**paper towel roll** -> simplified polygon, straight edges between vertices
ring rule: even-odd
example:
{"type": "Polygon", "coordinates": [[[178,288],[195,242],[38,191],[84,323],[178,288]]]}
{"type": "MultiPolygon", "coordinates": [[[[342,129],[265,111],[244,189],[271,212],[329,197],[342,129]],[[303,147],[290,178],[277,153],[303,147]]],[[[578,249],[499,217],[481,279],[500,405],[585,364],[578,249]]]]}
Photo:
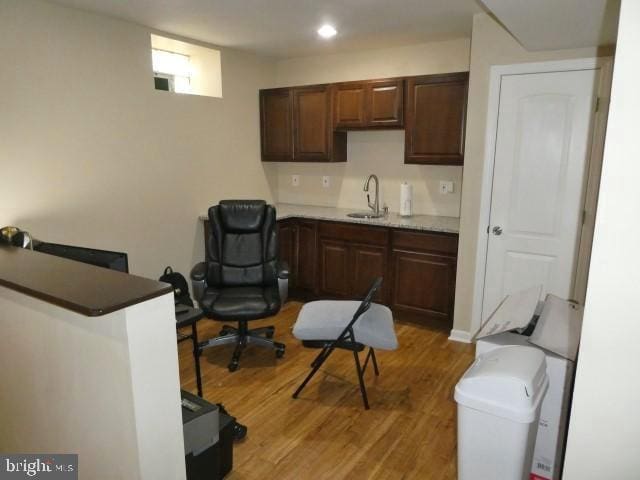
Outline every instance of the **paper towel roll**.
{"type": "Polygon", "coordinates": [[[406,182],[401,183],[400,196],[400,216],[407,217],[412,216],[412,185],[406,182]]]}

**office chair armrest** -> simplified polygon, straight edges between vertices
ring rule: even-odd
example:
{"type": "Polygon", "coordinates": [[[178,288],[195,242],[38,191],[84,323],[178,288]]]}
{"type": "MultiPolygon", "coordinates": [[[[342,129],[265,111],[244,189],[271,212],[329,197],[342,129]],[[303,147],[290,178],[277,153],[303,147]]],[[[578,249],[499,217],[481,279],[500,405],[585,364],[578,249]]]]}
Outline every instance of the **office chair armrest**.
{"type": "Polygon", "coordinates": [[[191,280],[196,281],[206,281],[206,277],[207,269],[205,262],[200,262],[193,267],[190,273],[191,280]]]}
{"type": "Polygon", "coordinates": [[[200,262],[193,267],[190,273],[194,299],[199,303],[207,287],[206,278],[207,270],[207,266],[205,262],[200,262]]]}
{"type": "Polygon", "coordinates": [[[289,266],[287,262],[285,261],[278,261],[277,268],[277,274],[279,279],[288,279],[289,275],[289,266]]]}

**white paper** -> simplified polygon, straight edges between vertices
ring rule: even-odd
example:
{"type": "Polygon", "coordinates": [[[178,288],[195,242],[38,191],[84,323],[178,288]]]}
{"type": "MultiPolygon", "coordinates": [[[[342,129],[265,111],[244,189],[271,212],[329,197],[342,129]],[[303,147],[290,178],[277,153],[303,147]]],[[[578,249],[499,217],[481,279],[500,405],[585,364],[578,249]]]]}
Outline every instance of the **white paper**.
{"type": "Polygon", "coordinates": [[[507,296],[488,319],[475,336],[475,338],[480,338],[499,333],[516,329],[525,329],[533,317],[542,291],[542,285],[536,286],[507,296]]]}
{"type": "Polygon", "coordinates": [[[544,306],[533,334],[529,338],[529,342],[559,355],[572,361],[576,360],[581,333],[583,308],[579,305],[550,294],[546,298],[544,306]]]}

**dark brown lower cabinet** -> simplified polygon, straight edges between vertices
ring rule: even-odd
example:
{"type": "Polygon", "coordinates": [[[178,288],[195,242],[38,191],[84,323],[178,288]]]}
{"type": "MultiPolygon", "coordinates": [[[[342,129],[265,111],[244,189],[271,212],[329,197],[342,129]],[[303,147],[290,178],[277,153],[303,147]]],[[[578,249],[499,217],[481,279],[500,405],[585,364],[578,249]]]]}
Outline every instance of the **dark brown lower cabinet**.
{"type": "Polygon", "coordinates": [[[279,260],[287,262],[289,269],[289,287],[292,294],[305,293],[316,294],[317,274],[317,221],[311,220],[285,219],[278,221],[278,240],[279,260]]]}
{"type": "Polygon", "coordinates": [[[289,288],[296,288],[297,284],[297,261],[298,239],[298,230],[296,222],[284,220],[277,223],[278,229],[278,256],[279,260],[288,264],[289,268],[289,288]]]}
{"type": "Polygon", "coordinates": [[[317,221],[311,220],[298,220],[297,225],[297,239],[298,243],[297,250],[297,282],[294,287],[310,293],[315,293],[317,289],[317,221]]]}
{"type": "MultiPolygon", "coordinates": [[[[375,279],[380,276],[385,277],[387,270],[387,247],[353,244],[342,240],[320,239],[320,259],[319,264],[320,278],[319,295],[337,298],[360,299],[364,296],[375,279]]],[[[387,303],[387,289],[385,284],[375,297],[375,301],[382,303],[387,303]]]]}
{"type": "Polygon", "coordinates": [[[456,263],[456,258],[454,257],[418,252],[414,252],[394,249],[392,253],[393,277],[393,294],[391,305],[394,309],[404,310],[425,315],[435,319],[449,320],[452,316],[455,285],[456,263]]]}
{"type": "MultiPolygon", "coordinates": [[[[320,248],[319,269],[319,296],[338,298],[358,299],[363,297],[372,283],[377,277],[381,276],[386,278],[389,240],[389,232],[387,228],[377,227],[336,222],[324,222],[319,222],[318,231],[320,248]]],[[[386,303],[388,286],[386,281],[375,298],[376,302],[386,303]]]]}
{"type": "Polygon", "coordinates": [[[349,247],[347,242],[322,239],[320,241],[319,269],[320,273],[319,292],[321,295],[341,298],[348,298],[351,292],[349,278],[349,247]]]}
{"type": "Polygon", "coordinates": [[[409,312],[424,318],[447,321],[452,321],[454,304],[458,235],[400,230],[393,230],[392,235],[390,257],[393,282],[390,305],[396,312],[409,312]]]}
{"type": "Polygon", "coordinates": [[[387,304],[387,296],[389,280],[387,278],[387,247],[364,245],[352,245],[351,250],[352,267],[351,270],[351,279],[352,283],[351,288],[352,297],[359,299],[364,297],[372,283],[378,276],[387,279],[374,298],[375,302],[387,304]]]}

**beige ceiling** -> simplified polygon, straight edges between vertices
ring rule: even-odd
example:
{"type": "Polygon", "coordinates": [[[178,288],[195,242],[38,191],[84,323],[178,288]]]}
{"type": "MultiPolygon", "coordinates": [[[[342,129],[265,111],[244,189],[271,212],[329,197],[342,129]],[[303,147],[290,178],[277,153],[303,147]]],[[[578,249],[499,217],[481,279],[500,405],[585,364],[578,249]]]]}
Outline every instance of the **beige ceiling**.
{"type": "Polygon", "coordinates": [[[248,50],[267,55],[284,57],[331,53],[341,51],[386,47],[471,36],[472,16],[483,9],[475,0],[51,0],[57,3],[131,21],[173,34],[214,44],[248,50]],[[333,23],[338,30],[338,35],[330,41],[320,40],[315,31],[324,22],[333,23]]]}
{"type": "Polygon", "coordinates": [[[481,0],[524,47],[533,51],[613,45],[616,41],[617,25],[621,0],[481,0]]]}

